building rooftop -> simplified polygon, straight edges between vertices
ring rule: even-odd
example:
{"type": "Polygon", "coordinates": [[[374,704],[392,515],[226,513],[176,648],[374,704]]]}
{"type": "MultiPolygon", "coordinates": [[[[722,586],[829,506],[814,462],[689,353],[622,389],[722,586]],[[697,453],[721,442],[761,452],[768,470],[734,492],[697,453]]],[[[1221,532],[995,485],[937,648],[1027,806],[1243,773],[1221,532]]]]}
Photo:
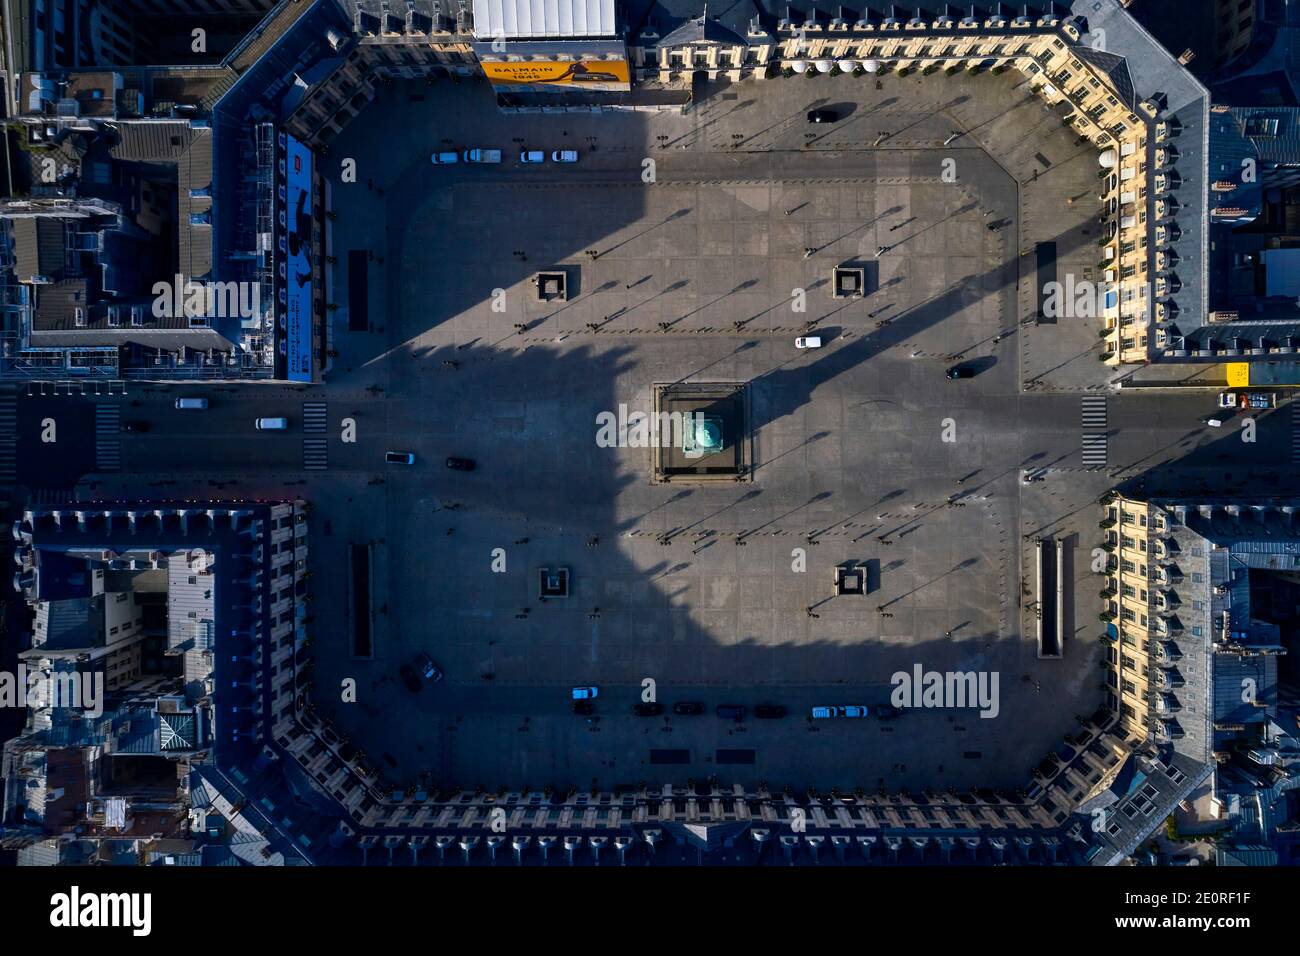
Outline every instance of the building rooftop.
{"type": "Polygon", "coordinates": [[[475,36],[482,40],[549,37],[611,37],[619,35],[614,0],[473,0],[475,36]]]}

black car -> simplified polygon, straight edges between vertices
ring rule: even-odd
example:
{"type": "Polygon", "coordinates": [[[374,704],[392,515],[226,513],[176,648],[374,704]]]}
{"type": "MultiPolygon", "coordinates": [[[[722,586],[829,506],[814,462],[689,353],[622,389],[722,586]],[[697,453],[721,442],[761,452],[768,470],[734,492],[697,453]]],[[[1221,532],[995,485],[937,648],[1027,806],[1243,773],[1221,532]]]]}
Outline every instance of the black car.
{"type": "Polygon", "coordinates": [[[754,715],[756,718],[769,719],[779,719],[785,717],[787,712],[785,707],[781,705],[771,704],[761,704],[754,707],[754,715]]]}
{"type": "Polygon", "coordinates": [[[476,467],[476,462],[472,459],[460,457],[447,457],[445,464],[448,469],[464,471],[473,471],[476,467]]]}
{"type": "Polygon", "coordinates": [[[884,704],[873,707],[874,716],[882,720],[890,720],[901,716],[902,712],[901,708],[891,704],[884,704]]]}
{"type": "Polygon", "coordinates": [[[577,715],[584,716],[588,716],[595,713],[595,704],[589,700],[578,700],[572,702],[572,712],[577,715]]]}
{"type": "Polygon", "coordinates": [[[747,711],[743,705],[725,705],[718,705],[715,711],[718,718],[738,721],[743,721],[747,711]]]}
{"type": "Polygon", "coordinates": [[[838,119],[838,114],[832,110],[824,109],[811,110],[807,114],[807,120],[809,123],[820,124],[835,123],[838,119]]]}
{"type": "Polygon", "coordinates": [[[676,702],[672,708],[672,712],[677,715],[690,716],[702,715],[705,711],[705,707],[703,703],[697,702],[676,702]]]}
{"type": "Polygon", "coordinates": [[[950,380],[965,379],[974,377],[974,371],[969,366],[963,365],[957,365],[946,370],[946,377],[950,380]]]}
{"type": "Polygon", "coordinates": [[[422,683],[420,678],[414,667],[410,664],[403,664],[400,669],[400,673],[403,681],[410,692],[415,693],[421,692],[422,687],[422,683]]]}
{"type": "Polygon", "coordinates": [[[661,715],[664,711],[664,707],[661,703],[653,702],[642,702],[634,705],[632,709],[635,715],[643,717],[653,717],[661,715]]]}
{"type": "Polygon", "coordinates": [[[137,433],[148,432],[151,427],[150,423],[146,421],[131,420],[122,422],[122,431],[130,433],[137,433]]]}

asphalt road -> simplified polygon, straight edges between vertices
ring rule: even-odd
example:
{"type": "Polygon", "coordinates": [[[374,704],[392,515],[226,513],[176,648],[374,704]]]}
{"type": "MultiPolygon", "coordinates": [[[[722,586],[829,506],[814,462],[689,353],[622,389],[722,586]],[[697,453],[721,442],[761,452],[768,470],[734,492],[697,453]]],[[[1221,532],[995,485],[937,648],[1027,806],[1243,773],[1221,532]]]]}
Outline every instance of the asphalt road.
{"type": "MultiPolygon", "coordinates": [[[[303,469],[303,437],[325,438],[330,471],[380,474],[396,468],[383,462],[386,450],[411,450],[417,454],[417,469],[441,466],[442,458],[459,450],[430,434],[417,403],[349,390],[337,401],[328,388],[294,389],[252,386],[238,394],[226,387],[129,390],[127,396],[19,400],[20,483],[32,488],[67,487],[94,471],[95,403],[118,404],[122,422],[147,422],[147,432],[121,434],[121,475],[181,475],[220,478],[242,473],[311,479],[303,469]],[[327,430],[317,436],[303,432],[303,402],[327,401],[327,430]],[[208,396],[209,410],[184,411],[173,408],[176,395],[208,396]],[[290,425],[284,432],[257,431],[257,417],[285,417],[290,425]],[[57,422],[57,442],[44,443],[40,440],[46,418],[57,422]],[[344,419],[355,421],[355,442],[343,441],[344,419]]],[[[1243,441],[1245,414],[1240,412],[1219,429],[1208,426],[1203,419],[1215,411],[1214,393],[1198,390],[1190,396],[1172,389],[1149,393],[1110,395],[1108,473],[1124,478],[1150,471],[1208,481],[1210,490],[1227,491],[1251,471],[1286,469],[1291,459],[1291,417],[1286,407],[1259,414],[1253,441],[1243,441]]],[[[1081,468],[1079,394],[1030,393],[1012,397],[986,394],[977,379],[963,383],[936,382],[936,389],[949,388],[959,400],[954,409],[975,418],[988,434],[1016,433],[1027,453],[1041,455],[1035,466],[1058,470],[1081,468]]],[[[1285,488],[1288,475],[1281,475],[1277,489],[1285,488]]]]}

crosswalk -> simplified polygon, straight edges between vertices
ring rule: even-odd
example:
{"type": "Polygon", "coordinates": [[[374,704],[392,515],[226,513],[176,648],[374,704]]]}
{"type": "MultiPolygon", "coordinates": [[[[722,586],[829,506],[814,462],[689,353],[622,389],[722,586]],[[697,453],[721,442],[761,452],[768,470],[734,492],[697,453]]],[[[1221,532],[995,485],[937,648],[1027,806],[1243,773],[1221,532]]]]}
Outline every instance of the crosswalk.
{"type": "Polygon", "coordinates": [[[1106,466],[1108,458],[1107,417],[1107,398],[1103,396],[1090,396],[1081,397],[1082,453],[1082,463],[1085,468],[1100,468],[1106,466]]]}
{"type": "MultiPolygon", "coordinates": [[[[302,406],[302,429],[305,434],[319,435],[327,431],[328,426],[327,403],[322,401],[303,401],[302,406]]],[[[303,470],[325,470],[328,466],[328,453],[327,440],[323,438],[303,438],[303,470]]]]}
{"type": "Polygon", "coordinates": [[[17,479],[17,394],[10,389],[0,390],[0,485],[7,485],[15,483],[17,479]]]}
{"type": "Polygon", "coordinates": [[[96,470],[100,472],[114,472],[121,469],[121,408],[117,403],[103,402],[95,405],[95,452],[96,470]]]}
{"type": "Polygon", "coordinates": [[[1291,455],[1293,464],[1300,464],[1300,399],[1293,402],[1291,409],[1292,415],[1291,455]]]}
{"type": "Polygon", "coordinates": [[[302,405],[302,429],[304,433],[311,434],[325,433],[328,427],[327,402],[316,401],[308,402],[304,401],[302,405]]]}
{"type": "Polygon", "coordinates": [[[328,466],[327,438],[303,438],[303,470],[325,470],[328,466]]]}

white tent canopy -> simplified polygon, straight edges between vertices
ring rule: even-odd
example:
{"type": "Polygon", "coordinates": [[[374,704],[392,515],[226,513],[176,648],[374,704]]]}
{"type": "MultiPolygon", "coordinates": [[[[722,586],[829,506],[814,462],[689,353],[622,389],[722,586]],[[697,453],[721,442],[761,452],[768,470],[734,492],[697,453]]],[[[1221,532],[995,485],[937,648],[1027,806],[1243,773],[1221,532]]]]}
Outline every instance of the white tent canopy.
{"type": "Polygon", "coordinates": [[[474,34],[479,40],[531,38],[617,37],[614,0],[473,0],[474,34]]]}

